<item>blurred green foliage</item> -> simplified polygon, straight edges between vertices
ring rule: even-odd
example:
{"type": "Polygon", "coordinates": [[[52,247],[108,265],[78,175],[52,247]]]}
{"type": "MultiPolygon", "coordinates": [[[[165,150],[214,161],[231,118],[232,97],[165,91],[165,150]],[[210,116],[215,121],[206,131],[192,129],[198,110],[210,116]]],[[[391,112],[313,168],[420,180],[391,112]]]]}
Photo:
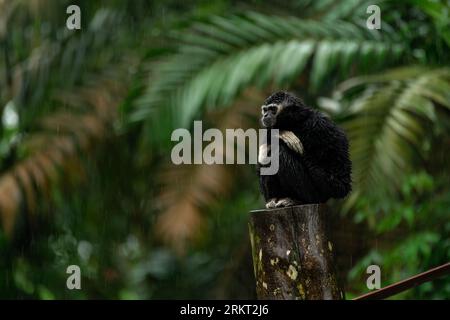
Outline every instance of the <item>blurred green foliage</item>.
{"type": "MultiPolygon", "coordinates": [[[[353,267],[348,276],[350,281],[358,284],[363,291],[365,284],[364,277],[367,266],[374,263],[381,267],[383,287],[398,279],[403,279],[415,274],[419,270],[428,270],[450,259],[450,223],[448,217],[448,210],[450,201],[447,179],[434,178],[425,172],[421,171],[407,177],[402,185],[402,189],[396,201],[389,201],[377,202],[364,198],[359,199],[356,206],[354,218],[356,223],[368,222],[374,233],[373,248],[353,267]]],[[[404,298],[413,297],[417,299],[447,299],[450,294],[450,286],[447,279],[439,279],[405,292],[396,298],[404,298]]]]}
{"type": "MultiPolygon", "coordinates": [[[[181,126],[190,128],[194,119],[202,119],[206,127],[256,127],[260,101],[273,90],[290,89],[338,121],[349,133],[355,170],[353,195],[343,202],[333,201],[333,229],[341,275],[346,281],[347,299],[366,292],[367,265],[380,264],[384,286],[450,261],[449,185],[450,44],[449,1],[330,1],[226,1],[120,1],[0,0],[0,223],[0,298],[67,299],[256,298],[247,229],[247,211],[262,206],[254,170],[249,166],[188,166],[184,168],[170,166],[171,132],[181,126]],[[78,4],[82,11],[82,30],[72,32],[65,27],[67,5],[78,4]],[[378,4],[382,11],[382,31],[369,31],[365,26],[368,4],[378,4]],[[82,290],[66,289],[66,268],[73,263],[82,269],[82,290]]],[[[444,299],[450,298],[450,280],[448,276],[423,285],[393,298],[444,299]]]]}

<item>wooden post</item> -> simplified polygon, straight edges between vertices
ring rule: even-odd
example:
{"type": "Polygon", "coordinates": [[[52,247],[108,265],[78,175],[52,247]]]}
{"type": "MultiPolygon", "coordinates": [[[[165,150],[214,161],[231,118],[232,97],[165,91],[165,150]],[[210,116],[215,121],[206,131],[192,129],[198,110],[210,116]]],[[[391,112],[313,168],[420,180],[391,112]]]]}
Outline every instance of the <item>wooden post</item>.
{"type": "Polygon", "coordinates": [[[327,208],[325,204],[311,204],[277,209],[257,210],[251,212],[249,226],[257,293],[258,299],[309,300],[321,299],[334,300],[344,299],[344,294],[337,281],[333,263],[333,245],[327,238],[324,224],[327,208]]]}

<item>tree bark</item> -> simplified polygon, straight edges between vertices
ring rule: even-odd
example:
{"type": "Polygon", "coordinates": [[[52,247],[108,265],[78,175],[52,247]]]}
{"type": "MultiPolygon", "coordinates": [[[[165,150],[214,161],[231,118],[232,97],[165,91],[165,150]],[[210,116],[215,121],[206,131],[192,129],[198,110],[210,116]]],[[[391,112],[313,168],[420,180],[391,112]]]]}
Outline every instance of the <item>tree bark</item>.
{"type": "Polygon", "coordinates": [[[249,227],[253,258],[254,270],[256,281],[256,288],[258,299],[309,300],[327,299],[325,300],[339,300],[344,299],[344,292],[340,287],[337,280],[333,262],[333,245],[329,240],[326,234],[325,222],[327,207],[323,204],[311,204],[284,208],[252,211],[250,215],[249,227]]]}

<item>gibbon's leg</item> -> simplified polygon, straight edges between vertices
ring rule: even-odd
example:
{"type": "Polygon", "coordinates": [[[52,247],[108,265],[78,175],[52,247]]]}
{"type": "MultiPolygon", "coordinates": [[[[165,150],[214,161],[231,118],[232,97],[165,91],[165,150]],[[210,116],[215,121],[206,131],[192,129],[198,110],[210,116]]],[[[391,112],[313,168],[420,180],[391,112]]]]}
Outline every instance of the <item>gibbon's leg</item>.
{"type": "Polygon", "coordinates": [[[308,170],[314,178],[315,183],[317,188],[324,197],[325,202],[329,197],[340,198],[345,197],[351,190],[351,182],[350,177],[347,181],[339,179],[335,175],[327,173],[324,169],[314,166],[309,166],[308,170]]]}
{"type": "Polygon", "coordinates": [[[280,193],[280,190],[281,192],[279,181],[277,175],[260,175],[259,177],[259,181],[261,193],[262,193],[267,204],[272,200],[276,200],[280,198],[287,196],[280,193]]]}
{"type": "Polygon", "coordinates": [[[284,143],[280,143],[280,157],[279,170],[277,175],[281,185],[286,192],[281,198],[285,198],[287,197],[299,204],[317,203],[321,202],[322,198],[311,178],[310,174],[305,165],[305,159],[292,150],[284,143]]]}
{"type": "Polygon", "coordinates": [[[270,156],[270,145],[264,144],[259,147],[258,160],[258,165],[259,181],[261,192],[265,198],[266,204],[266,208],[274,208],[280,193],[280,187],[278,177],[275,175],[261,175],[261,165],[269,165],[268,161],[270,156]]]}

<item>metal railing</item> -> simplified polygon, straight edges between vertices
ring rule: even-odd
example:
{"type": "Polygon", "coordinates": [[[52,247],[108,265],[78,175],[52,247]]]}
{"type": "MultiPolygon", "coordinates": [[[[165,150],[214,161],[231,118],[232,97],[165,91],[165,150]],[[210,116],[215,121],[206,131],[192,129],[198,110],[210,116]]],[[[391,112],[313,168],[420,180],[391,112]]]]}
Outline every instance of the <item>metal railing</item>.
{"type": "Polygon", "coordinates": [[[398,282],[377,290],[363,295],[353,299],[354,300],[374,300],[385,299],[392,296],[417,286],[426,282],[431,281],[439,277],[450,274],[450,262],[429,270],[419,274],[398,282]]]}

